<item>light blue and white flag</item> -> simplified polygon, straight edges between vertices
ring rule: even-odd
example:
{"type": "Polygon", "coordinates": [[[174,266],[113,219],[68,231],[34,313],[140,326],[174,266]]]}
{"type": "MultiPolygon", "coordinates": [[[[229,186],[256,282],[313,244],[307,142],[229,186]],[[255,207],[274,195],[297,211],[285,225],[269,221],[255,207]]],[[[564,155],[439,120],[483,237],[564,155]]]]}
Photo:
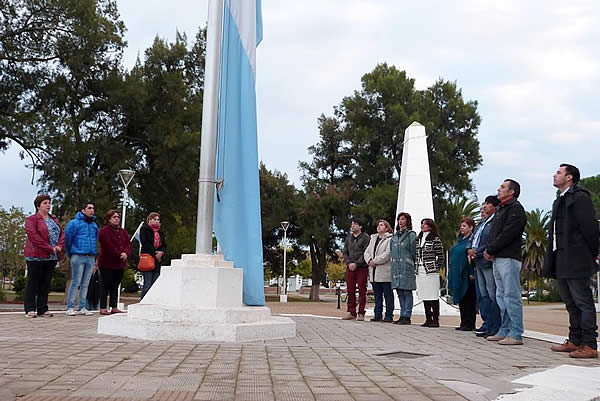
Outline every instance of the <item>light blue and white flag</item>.
{"type": "Polygon", "coordinates": [[[221,56],[216,167],[216,178],[223,181],[223,186],[216,196],[214,214],[214,232],[226,259],[234,262],[234,266],[243,268],[243,300],[246,305],[265,305],[264,291],[262,241],[258,168],[257,121],[255,83],[256,61],[256,47],[262,38],[261,0],[225,0],[223,12],[223,33],[221,45],[221,56]]]}

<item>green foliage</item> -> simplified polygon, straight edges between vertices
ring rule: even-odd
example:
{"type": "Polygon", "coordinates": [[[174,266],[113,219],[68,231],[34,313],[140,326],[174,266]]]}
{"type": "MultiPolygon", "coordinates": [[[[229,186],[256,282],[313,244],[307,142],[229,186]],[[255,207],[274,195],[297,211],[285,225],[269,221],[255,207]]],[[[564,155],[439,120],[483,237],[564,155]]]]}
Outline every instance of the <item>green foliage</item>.
{"type": "MultiPolygon", "coordinates": [[[[442,214],[437,216],[436,220],[440,230],[440,235],[445,249],[450,249],[456,242],[459,231],[460,221],[465,217],[470,217],[476,220],[479,213],[479,204],[476,202],[467,198],[460,198],[456,197],[448,201],[443,200],[446,204],[446,206],[440,209],[442,214]]],[[[418,229],[419,222],[413,222],[413,228],[418,229]]]]}
{"type": "Polygon", "coordinates": [[[523,258],[523,269],[533,272],[539,275],[543,266],[544,258],[547,246],[547,236],[548,226],[551,217],[550,213],[536,209],[525,213],[527,214],[527,221],[524,233],[525,235],[525,244],[522,250],[523,258]]]}
{"type": "Polygon", "coordinates": [[[26,234],[24,229],[26,216],[22,208],[11,207],[8,211],[0,207],[0,266],[2,279],[11,279],[16,275],[17,271],[23,268],[25,263],[23,252],[26,240],[26,234]]]}
{"type": "Polygon", "coordinates": [[[326,269],[329,279],[329,280],[336,281],[341,280],[345,280],[346,266],[343,262],[337,262],[329,261],[327,264],[326,269]]]}
{"type": "Polygon", "coordinates": [[[580,185],[590,191],[591,197],[595,207],[596,212],[596,216],[600,219],[600,175],[595,176],[583,178],[580,181],[580,185]]]}
{"type": "Polygon", "coordinates": [[[287,175],[276,170],[272,171],[268,170],[262,162],[259,169],[261,212],[263,254],[265,277],[276,277],[283,274],[283,248],[282,244],[284,232],[281,226],[281,221],[288,221],[290,224],[287,231],[288,244],[287,249],[287,271],[291,276],[295,266],[293,262],[304,258],[304,253],[300,248],[298,242],[299,232],[297,222],[297,208],[300,201],[300,196],[297,190],[289,181],[287,175]]]}
{"type": "Polygon", "coordinates": [[[135,280],[135,273],[132,269],[126,268],[124,272],[123,278],[121,284],[121,286],[124,292],[129,292],[127,293],[136,292],[140,289],[139,288],[135,280]]]}
{"type": "Polygon", "coordinates": [[[52,277],[50,287],[50,291],[57,292],[65,292],[66,286],[67,278],[66,274],[62,271],[57,269],[54,273],[52,277]]]}
{"type": "Polygon", "coordinates": [[[23,294],[25,288],[26,282],[26,278],[24,274],[24,270],[19,270],[13,282],[13,290],[18,294],[23,294]]]}
{"type": "Polygon", "coordinates": [[[6,291],[5,293],[4,289],[0,288],[0,301],[5,301],[7,299],[6,296],[6,291]]]}

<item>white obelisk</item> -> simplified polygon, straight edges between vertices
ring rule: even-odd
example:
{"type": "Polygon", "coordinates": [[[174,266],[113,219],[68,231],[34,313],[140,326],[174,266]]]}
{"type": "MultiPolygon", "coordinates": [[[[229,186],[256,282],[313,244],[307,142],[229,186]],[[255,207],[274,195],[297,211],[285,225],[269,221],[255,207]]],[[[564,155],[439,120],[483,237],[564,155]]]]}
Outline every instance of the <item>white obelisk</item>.
{"type": "Polygon", "coordinates": [[[415,121],[405,131],[404,142],[396,212],[396,216],[401,212],[406,212],[410,214],[412,219],[413,229],[417,234],[420,232],[420,221],[425,218],[429,218],[434,219],[434,213],[427,145],[425,127],[419,123],[415,121]]]}
{"type": "MultiPolygon", "coordinates": [[[[413,230],[419,235],[421,219],[430,218],[435,220],[433,204],[426,131],[423,125],[415,120],[405,131],[397,204],[396,216],[401,212],[406,212],[411,215],[413,230]]],[[[424,315],[423,303],[418,299],[416,290],[413,294],[414,303],[413,314],[424,315]]],[[[444,302],[440,302],[440,315],[453,315],[458,313],[456,309],[444,302]]],[[[395,309],[399,309],[400,303],[394,291],[395,303],[395,309]]]]}

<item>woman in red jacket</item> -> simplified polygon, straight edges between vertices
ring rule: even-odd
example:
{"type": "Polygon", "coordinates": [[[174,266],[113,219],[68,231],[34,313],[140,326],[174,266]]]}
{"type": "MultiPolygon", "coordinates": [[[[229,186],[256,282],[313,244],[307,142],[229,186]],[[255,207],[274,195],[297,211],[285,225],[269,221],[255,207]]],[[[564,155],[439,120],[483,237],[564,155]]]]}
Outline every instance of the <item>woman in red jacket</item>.
{"type": "Polygon", "coordinates": [[[62,256],[65,242],[65,234],[58,219],[50,214],[50,197],[46,195],[40,195],[35,198],[34,203],[37,213],[28,217],[25,223],[27,238],[24,253],[28,272],[28,276],[24,294],[24,306],[26,317],[33,318],[37,316],[44,317],[51,317],[52,313],[48,311],[48,296],[51,279],[60,256],[62,256]]]}
{"type": "Polygon", "coordinates": [[[131,243],[127,231],[120,227],[120,216],[117,210],[111,209],[105,214],[103,227],[99,233],[98,238],[101,250],[98,259],[98,264],[101,276],[100,303],[100,314],[105,315],[123,312],[117,308],[118,288],[121,282],[131,250],[131,243]],[[107,310],[107,296],[110,296],[110,301],[111,311],[107,310]]]}

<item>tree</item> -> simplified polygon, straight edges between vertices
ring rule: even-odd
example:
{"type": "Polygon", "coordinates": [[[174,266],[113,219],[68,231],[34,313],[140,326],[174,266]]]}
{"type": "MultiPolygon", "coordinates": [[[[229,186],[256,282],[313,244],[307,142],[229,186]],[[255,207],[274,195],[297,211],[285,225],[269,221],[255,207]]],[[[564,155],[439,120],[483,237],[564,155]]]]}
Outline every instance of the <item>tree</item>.
{"type": "Polygon", "coordinates": [[[596,212],[596,216],[600,219],[600,175],[589,177],[580,179],[580,184],[590,192],[592,200],[594,204],[596,212]]]}
{"type": "MultiPolygon", "coordinates": [[[[437,216],[437,221],[440,231],[440,235],[443,241],[444,249],[450,249],[455,243],[457,238],[460,222],[465,217],[470,217],[476,220],[479,213],[479,205],[476,201],[462,197],[457,197],[448,201],[447,207],[442,210],[442,214],[437,216]]],[[[413,222],[414,228],[418,228],[414,225],[420,223],[413,222]]]]}
{"type": "Polygon", "coordinates": [[[304,253],[298,243],[299,230],[297,222],[297,209],[300,198],[299,192],[289,181],[287,175],[276,170],[270,171],[261,161],[259,169],[261,211],[263,254],[265,277],[277,277],[283,274],[283,250],[280,245],[283,239],[283,230],[281,226],[281,221],[289,221],[290,225],[287,231],[287,240],[292,244],[288,248],[287,262],[288,262],[287,270],[290,275],[293,260],[300,260],[304,258],[304,253]]]}
{"type": "Polygon", "coordinates": [[[346,265],[342,262],[338,261],[328,261],[326,268],[329,280],[334,281],[345,280],[346,269],[346,265]]]}
{"type": "MultiPolygon", "coordinates": [[[[482,162],[477,137],[480,118],[477,112],[477,102],[464,100],[455,83],[439,80],[431,87],[421,92],[414,88],[414,80],[407,77],[406,73],[386,64],[381,64],[362,77],[362,88],[350,96],[344,98],[331,117],[321,116],[318,121],[320,138],[317,144],[308,149],[313,158],[311,162],[301,162],[305,203],[299,218],[302,232],[301,241],[310,248],[313,267],[313,287],[311,297],[316,300],[315,278],[322,278],[327,254],[331,254],[346,233],[351,216],[362,218],[365,222],[364,231],[374,232],[377,219],[394,220],[398,180],[400,176],[405,129],[414,121],[419,121],[425,125],[427,131],[433,193],[436,216],[444,216],[451,207],[452,200],[462,197],[473,189],[469,174],[476,170],[482,162]]],[[[452,232],[451,241],[456,237],[452,232]]]]}
{"type": "Polygon", "coordinates": [[[120,20],[115,0],[7,0],[2,3],[0,27],[1,98],[2,108],[0,130],[0,141],[5,148],[9,139],[21,145],[31,158],[33,171],[40,170],[42,175],[39,181],[43,191],[52,193],[60,216],[91,195],[101,199],[114,195],[117,184],[116,171],[124,149],[113,144],[119,135],[117,128],[120,116],[109,95],[120,86],[120,63],[123,46],[124,25],[120,20]]]}
{"type": "Polygon", "coordinates": [[[123,111],[122,139],[132,155],[129,167],[137,172],[130,191],[137,207],[130,219],[131,226],[136,226],[152,211],[159,212],[169,247],[169,258],[178,256],[182,253],[193,253],[195,249],[195,231],[197,216],[198,174],[204,75],[203,70],[205,55],[206,31],[200,28],[193,43],[190,47],[186,35],[177,33],[175,43],[169,43],[157,37],[145,53],[143,62],[139,60],[130,72],[125,75],[122,89],[115,96],[123,111]]]}
{"type": "Polygon", "coordinates": [[[18,271],[23,269],[25,262],[23,252],[26,240],[25,225],[26,216],[22,208],[13,207],[8,210],[0,207],[0,266],[3,281],[8,278],[13,279],[17,276],[18,271]]]}
{"type": "MultiPolygon", "coordinates": [[[[540,276],[547,247],[547,235],[549,222],[551,217],[550,213],[536,209],[525,213],[527,216],[527,221],[524,233],[525,237],[525,242],[522,250],[523,262],[523,273],[527,273],[526,279],[530,280],[530,275],[534,274],[534,280],[543,287],[544,279],[540,276]]],[[[541,295],[542,288],[538,288],[538,295],[541,295]]]]}

